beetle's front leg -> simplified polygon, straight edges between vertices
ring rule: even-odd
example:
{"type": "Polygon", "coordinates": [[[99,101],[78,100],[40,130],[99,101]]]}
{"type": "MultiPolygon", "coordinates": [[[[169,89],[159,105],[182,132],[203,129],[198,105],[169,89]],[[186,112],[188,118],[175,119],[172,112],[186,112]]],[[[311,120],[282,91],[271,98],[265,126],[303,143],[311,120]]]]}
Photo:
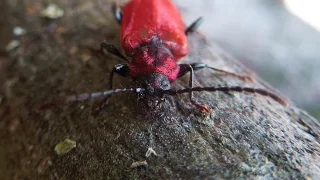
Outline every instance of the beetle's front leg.
{"type": "MultiPolygon", "coordinates": [[[[113,81],[114,73],[116,73],[124,77],[130,76],[129,75],[130,71],[128,66],[125,64],[119,64],[115,65],[109,76],[109,79],[108,86],[110,90],[113,88],[113,81]]],[[[108,101],[111,96],[107,96],[109,97],[106,97],[94,105],[92,109],[93,113],[93,114],[97,114],[101,112],[101,111],[108,103],[108,101]]]]}
{"type": "Polygon", "coordinates": [[[241,75],[234,73],[219,69],[206,65],[208,64],[200,63],[194,63],[190,64],[180,64],[180,70],[178,76],[178,78],[184,75],[190,71],[188,67],[190,66],[194,71],[206,68],[209,69],[213,70],[222,74],[222,75],[229,76],[239,79],[245,82],[251,82],[253,81],[252,77],[248,76],[241,75]]]}
{"type": "MultiPolygon", "coordinates": [[[[194,76],[194,70],[192,64],[179,64],[180,68],[178,75],[178,78],[184,75],[189,72],[190,73],[188,85],[189,88],[193,88],[194,76]]],[[[210,109],[207,105],[200,103],[196,102],[193,98],[193,92],[189,92],[189,98],[192,104],[202,113],[208,114],[210,113],[210,109]]]]}

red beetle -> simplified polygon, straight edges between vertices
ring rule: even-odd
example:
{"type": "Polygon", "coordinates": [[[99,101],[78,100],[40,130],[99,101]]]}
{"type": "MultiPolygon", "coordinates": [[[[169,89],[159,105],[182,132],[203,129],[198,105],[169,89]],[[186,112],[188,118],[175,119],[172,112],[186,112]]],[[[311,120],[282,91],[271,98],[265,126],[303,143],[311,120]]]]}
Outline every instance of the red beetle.
{"type": "Polygon", "coordinates": [[[202,21],[202,18],[198,18],[195,22],[185,29],[179,13],[169,0],[132,0],[126,4],[121,13],[118,8],[114,8],[114,12],[116,19],[121,25],[120,43],[126,54],[131,59],[128,59],[123,55],[112,45],[104,43],[101,44],[101,50],[104,49],[126,61],[126,63],[116,65],[110,75],[109,80],[109,87],[111,90],[114,72],[123,76],[130,76],[138,82],[139,88],[119,89],[93,93],[86,93],[78,95],[69,96],[40,106],[37,110],[43,110],[57,104],[67,103],[101,97],[106,98],[97,105],[100,110],[106,103],[108,98],[113,94],[127,92],[134,92],[141,96],[156,97],[161,97],[166,94],[175,95],[185,93],[190,93],[191,102],[199,107],[197,103],[192,100],[192,92],[197,91],[218,91],[227,92],[231,91],[255,93],[270,97],[281,104],[287,106],[287,102],[277,95],[262,89],[258,89],[235,86],[236,87],[193,87],[193,72],[200,69],[207,68],[217,71],[221,73],[239,78],[244,81],[251,81],[252,79],[247,76],[242,76],[214,68],[202,63],[182,64],[177,64],[177,61],[188,54],[188,45],[186,35],[196,30],[199,25],[202,21]],[[189,72],[190,74],[189,88],[178,90],[172,90],[169,84],[189,72]]]}

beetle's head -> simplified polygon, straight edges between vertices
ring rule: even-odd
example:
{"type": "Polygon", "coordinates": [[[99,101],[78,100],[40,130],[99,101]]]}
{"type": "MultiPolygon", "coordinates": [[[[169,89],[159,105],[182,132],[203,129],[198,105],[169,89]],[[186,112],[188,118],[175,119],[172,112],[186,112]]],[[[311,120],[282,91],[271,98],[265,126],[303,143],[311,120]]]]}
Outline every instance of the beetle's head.
{"type": "Polygon", "coordinates": [[[161,90],[169,90],[170,88],[170,83],[167,77],[159,73],[154,73],[144,76],[140,77],[138,80],[140,87],[144,88],[146,90],[145,95],[162,97],[161,90]]]}
{"type": "Polygon", "coordinates": [[[140,99],[147,107],[152,109],[158,107],[159,103],[160,102],[164,100],[163,95],[163,91],[165,90],[169,90],[170,88],[170,83],[167,77],[159,73],[152,73],[141,77],[137,79],[138,81],[139,87],[143,88],[145,90],[144,92],[139,94],[140,99]]]}

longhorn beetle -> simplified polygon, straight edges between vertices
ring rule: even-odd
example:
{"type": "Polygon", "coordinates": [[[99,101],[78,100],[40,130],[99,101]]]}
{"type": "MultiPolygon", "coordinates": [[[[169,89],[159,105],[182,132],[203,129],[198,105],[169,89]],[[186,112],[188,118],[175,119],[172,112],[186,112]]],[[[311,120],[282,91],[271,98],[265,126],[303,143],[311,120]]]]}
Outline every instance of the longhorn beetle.
{"type": "Polygon", "coordinates": [[[188,46],[186,36],[196,30],[203,20],[201,17],[185,29],[178,11],[169,0],[132,0],[123,7],[122,11],[115,7],[113,9],[116,20],[121,24],[120,37],[120,41],[121,45],[129,59],[125,56],[113,45],[105,43],[101,44],[100,51],[105,50],[117,56],[126,62],[115,66],[111,72],[109,78],[109,90],[101,92],[91,93],[87,93],[69,96],[44,104],[36,109],[39,111],[49,108],[55,105],[87,100],[101,97],[105,97],[98,105],[98,109],[102,109],[106,104],[111,95],[119,93],[136,93],[140,96],[161,97],[164,95],[176,95],[185,93],[189,93],[191,103],[198,107],[200,104],[193,100],[193,92],[198,91],[203,91],[242,92],[255,93],[269,97],[281,104],[287,106],[288,102],[275,94],[266,90],[253,88],[236,86],[232,87],[193,87],[194,75],[194,71],[206,68],[246,81],[252,81],[251,77],[238,75],[237,74],[214,68],[202,63],[182,64],[177,64],[178,61],[188,53],[188,46]],[[112,90],[112,84],[114,73],[118,74],[125,77],[129,76],[138,82],[139,88],[129,88],[112,90]],[[176,90],[171,89],[170,84],[187,73],[190,75],[188,88],[176,90]]]}

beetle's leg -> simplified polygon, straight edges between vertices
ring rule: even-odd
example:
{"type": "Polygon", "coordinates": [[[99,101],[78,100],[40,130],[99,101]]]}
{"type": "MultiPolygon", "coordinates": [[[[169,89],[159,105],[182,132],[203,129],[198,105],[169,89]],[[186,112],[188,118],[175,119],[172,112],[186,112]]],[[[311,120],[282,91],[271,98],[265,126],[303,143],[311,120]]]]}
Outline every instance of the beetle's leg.
{"type": "MultiPolygon", "coordinates": [[[[219,69],[212,67],[208,66],[207,64],[199,63],[193,63],[191,64],[179,64],[180,69],[177,78],[181,77],[187,73],[190,73],[189,86],[189,88],[192,88],[193,86],[194,75],[194,71],[199,70],[205,68],[211,69],[218,72],[228,76],[231,76],[239,79],[245,82],[252,82],[252,78],[249,76],[244,76],[233,73],[219,69]]],[[[198,108],[197,109],[208,114],[210,111],[208,107],[206,105],[198,103],[197,102],[193,100],[193,93],[191,92],[189,92],[189,96],[192,103],[194,105],[198,108]]]]}
{"type": "Polygon", "coordinates": [[[114,45],[105,43],[104,41],[103,43],[101,43],[100,47],[100,51],[103,52],[103,48],[104,49],[110,53],[128,62],[130,61],[123,55],[121,53],[114,45]]]}
{"type": "MultiPolygon", "coordinates": [[[[114,73],[116,73],[124,77],[126,77],[128,76],[130,71],[129,72],[129,67],[125,64],[118,64],[116,65],[115,65],[109,76],[109,79],[108,86],[110,90],[113,88],[113,79],[114,73]]],[[[106,97],[94,105],[92,109],[94,114],[97,114],[107,105],[108,101],[108,99],[112,96],[107,96],[109,97],[106,97]]]]}
{"type": "Polygon", "coordinates": [[[245,82],[253,82],[252,77],[248,76],[244,76],[234,73],[223,70],[208,66],[207,64],[201,63],[194,63],[190,64],[180,64],[180,70],[178,74],[178,78],[184,75],[189,71],[186,65],[190,65],[194,71],[206,68],[213,70],[227,76],[231,76],[232,77],[237,78],[245,82]]]}
{"type": "Polygon", "coordinates": [[[119,24],[121,24],[122,16],[122,14],[119,6],[115,5],[117,4],[115,2],[112,7],[112,9],[114,17],[119,24]]]}
{"type": "Polygon", "coordinates": [[[128,62],[130,61],[123,55],[121,53],[114,45],[105,43],[106,42],[104,42],[100,44],[100,49],[89,48],[90,52],[99,58],[101,57],[97,55],[103,55],[106,59],[106,56],[103,50],[105,50],[110,53],[128,62]]]}
{"type": "Polygon", "coordinates": [[[203,21],[203,19],[204,18],[200,17],[199,18],[195,20],[192,24],[185,29],[185,34],[187,35],[195,31],[196,31],[203,21]]]}
{"type": "MultiPolygon", "coordinates": [[[[188,72],[190,73],[188,85],[189,88],[193,88],[194,74],[194,70],[192,66],[192,64],[179,64],[180,68],[180,70],[178,74],[178,77],[180,77],[187,73],[188,72]]],[[[191,102],[200,112],[204,113],[209,114],[210,112],[209,108],[204,104],[196,102],[193,98],[193,92],[189,92],[189,97],[191,102]]]]}
{"type": "MultiPolygon", "coordinates": [[[[179,64],[180,68],[178,75],[178,78],[189,72],[190,74],[189,78],[188,87],[191,88],[193,87],[194,71],[193,66],[192,68],[191,64],[179,64]]],[[[193,96],[193,93],[191,93],[193,92],[189,93],[189,98],[190,96],[191,101],[194,101],[192,100],[193,96]]]]}

